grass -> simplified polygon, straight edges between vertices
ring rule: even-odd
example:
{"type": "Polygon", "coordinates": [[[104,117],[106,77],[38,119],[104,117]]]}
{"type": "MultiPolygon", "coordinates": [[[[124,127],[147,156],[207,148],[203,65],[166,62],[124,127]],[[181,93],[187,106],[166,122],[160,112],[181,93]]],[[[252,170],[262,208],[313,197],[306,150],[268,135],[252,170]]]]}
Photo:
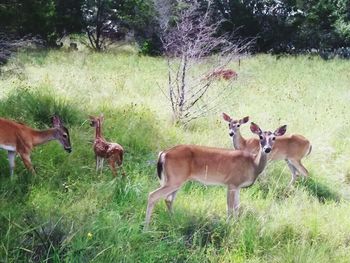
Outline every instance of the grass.
{"type": "MultiPolygon", "coordinates": [[[[157,86],[166,82],[166,63],[162,57],[155,58],[139,56],[129,48],[118,52],[103,54],[80,52],[45,51],[21,53],[2,69],[0,79],[0,115],[27,123],[41,129],[50,125],[49,115],[60,114],[69,128],[74,151],[69,156],[56,141],[36,148],[31,157],[38,173],[34,177],[26,171],[20,160],[16,159],[15,179],[11,180],[5,151],[0,151],[0,262],[249,262],[347,262],[350,255],[350,211],[349,196],[350,168],[348,158],[350,154],[350,138],[347,133],[350,128],[349,102],[350,62],[341,60],[324,61],[315,57],[288,57],[277,60],[273,56],[259,55],[243,60],[239,69],[235,63],[231,67],[238,71],[239,79],[233,86],[232,95],[223,101],[220,109],[238,118],[248,115],[264,129],[274,129],[283,124],[288,124],[288,133],[301,133],[312,142],[313,152],[303,161],[311,176],[305,180],[299,179],[292,189],[285,189],[291,177],[287,166],[282,162],[271,163],[253,186],[242,191],[240,218],[226,222],[226,190],[222,187],[208,187],[195,183],[188,183],[178,193],[172,217],[168,214],[163,201],[155,207],[150,232],[142,232],[148,193],[158,187],[154,163],[159,151],[179,143],[189,143],[232,148],[226,125],[219,114],[213,114],[184,127],[172,125],[169,105],[157,86]],[[101,113],[105,115],[104,133],[106,138],[124,145],[126,178],[113,178],[107,166],[101,174],[96,174],[92,149],[93,131],[87,121],[87,116],[101,113]]],[[[251,137],[248,127],[243,127],[243,136],[251,137]]]]}

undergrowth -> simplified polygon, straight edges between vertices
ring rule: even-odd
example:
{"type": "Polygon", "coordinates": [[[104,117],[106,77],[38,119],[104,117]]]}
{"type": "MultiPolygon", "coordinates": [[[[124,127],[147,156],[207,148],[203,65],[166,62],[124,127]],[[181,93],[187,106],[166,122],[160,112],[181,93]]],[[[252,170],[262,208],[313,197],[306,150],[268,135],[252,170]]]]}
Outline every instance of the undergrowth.
{"type": "MultiPolygon", "coordinates": [[[[30,53],[21,53],[8,66],[22,65],[21,75],[4,74],[0,80],[0,116],[22,122],[38,129],[51,127],[50,117],[55,114],[60,115],[70,132],[73,149],[68,155],[56,141],[38,147],[33,151],[32,158],[37,174],[32,176],[17,157],[14,178],[10,179],[6,152],[0,151],[0,262],[348,262],[350,247],[349,167],[348,162],[350,139],[347,135],[350,125],[348,106],[350,96],[347,85],[350,81],[349,62],[340,60],[324,61],[317,59],[309,60],[305,57],[276,59],[272,56],[262,55],[243,60],[237,71],[239,78],[232,87],[232,97],[226,98],[220,109],[238,118],[248,115],[264,129],[273,129],[283,124],[288,124],[288,132],[304,134],[312,143],[313,151],[303,162],[310,172],[309,178],[298,178],[296,184],[287,189],[291,175],[284,162],[271,163],[253,186],[241,191],[240,216],[236,219],[226,220],[226,188],[217,186],[206,186],[196,183],[188,183],[178,192],[173,215],[169,215],[163,201],[156,205],[150,231],[142,232],[148,193],[158,187],[155,165],[158,152],[174,145],[184,143],[232,148],[226,125],[219,114],[213,114],[184,127],[172,125],[168,102],[158,87],[160,83],[166,83],[166,65],[164,59],[139,56],[131,52],[103,54],[80,52],[45,51],[30,53]],[[120,143],[125,149],[124,168],[127,176],[114,178],[106,165],[101,173],[96,173],[92,144],[94,133],[88,122],[88,115],[96,115],[104,112],[105,120],[102,132],[108,140],[120,143]]],[[[251,137],[248,127],[241,127],[244,137],[251,137]]]]}

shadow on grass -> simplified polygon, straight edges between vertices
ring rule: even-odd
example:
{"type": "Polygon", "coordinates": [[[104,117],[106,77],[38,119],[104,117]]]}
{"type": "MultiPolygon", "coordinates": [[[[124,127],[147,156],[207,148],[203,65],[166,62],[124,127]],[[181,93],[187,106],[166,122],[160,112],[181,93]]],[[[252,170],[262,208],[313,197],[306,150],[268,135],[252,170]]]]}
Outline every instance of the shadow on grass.
{"type": "Polygon", "coordinates": [[[180,232],[183,236],[186,247],[205,247],[210,245],[219,248],[222,244],[228,235],[230,231],[229,230],[229,225],[222,219],[213,218],[209,219],[205,219],[200,217],[187,217],[188,220],[181,226],[180,232]]]}
{"type": "Polygon", "coordinates": [[[266,174],[264,176],[260,176],[254,185],[249,189],[254,197],[263,199],[270,198],[281,200],[287,198],[292,194],[293,187],[301,187],[307,191],[310,195],[316,197],[319,201],[323,203],[326,201],[339,201],[340,197],[339,193],[331,189],[324,180],[317,179],[311,174],[306,178],[298,176],[296,181],[292,187],[292,188],[288,187],[291,176],[288,169],[285,169],[284,164],[273,165],[272,169],[268,169],[266,174]]]}
{"type": "MultiPolygon", "coordinates": [[[[191,249],[213,247],[218,250],[225,246],[228,246],[227,242],[230,241],[231,247],[233,249],[237,249],[246,256],[254,254],[261,238],[259,233],[260,233],[262,227],[259,219],[259,215],[252,211],[245,210],[238,218],[227,219],[226,215],[220,216],[215,215],[208,217],[204,217],[197,213],[194,215],[189,211],[176,212],[171,220],[176,225],[174,230],[182,236],[185,246],[191,249]]],[[[168,228],[167,232],[172,227],[163,225],[158,228],[168,228]]]]}
{"type": "Polygon", "coordinates": [[[253,197],[258,198],[266,199],[271,198],[279,200],[287,198],[289,196],[288,184],[290,177],[289,170],[285,170],[284,163],[280,163],[271,165],[272,167],[266,170],[264,174],[260,175],[255,183],[252,187],[248,188],[251,193],[253,197]]]}
{"type": "Polygon", "coordinates": [[[62,217],[58,218],[57,217],[45,218],[40,216],[38,212],[27,208],[17,219],[10,216],[0,215],[0,221],[2,224],[2,231],[7,232],[7,241],[1,244],[6,251],[5,255],[0,249],[0,257],[6,258],[5,262],[61,262],[67,250],[67,245],[72,233],[72,229],[69,230],[62,221],[62,217]]]}
{"type": "Polygon", "coordinates": [[[337,202],[341,200],[340,194],[333,190],[324,182],[318,181],[320,180],[315,179],[313,175],[311,175],[306,178],[299,178],[296,184],[296,185],[304,188],[310,195],[316,197],[322,204],[326,201],[333,201],[337,202]]]}

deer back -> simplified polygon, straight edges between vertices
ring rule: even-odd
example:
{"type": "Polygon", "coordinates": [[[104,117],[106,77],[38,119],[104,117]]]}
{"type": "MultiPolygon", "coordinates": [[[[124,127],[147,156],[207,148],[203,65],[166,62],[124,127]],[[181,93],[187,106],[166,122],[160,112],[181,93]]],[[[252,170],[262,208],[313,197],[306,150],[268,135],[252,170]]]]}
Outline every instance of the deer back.
{"type": "Polygon", "coordinates": [[[252,155],[242,151],[236,151],[225,149],[193,145],[179,145],[163,152],[164,158],[164,168],[168,183],[173,184],[181,184],[185,181],[190,180],[194,180],[199,181],[205,184],[214,185],[225,185],[232,184],[237,186],[237,187],[249,181],[253,181],[254,175],[254,159],[252,155]]]}

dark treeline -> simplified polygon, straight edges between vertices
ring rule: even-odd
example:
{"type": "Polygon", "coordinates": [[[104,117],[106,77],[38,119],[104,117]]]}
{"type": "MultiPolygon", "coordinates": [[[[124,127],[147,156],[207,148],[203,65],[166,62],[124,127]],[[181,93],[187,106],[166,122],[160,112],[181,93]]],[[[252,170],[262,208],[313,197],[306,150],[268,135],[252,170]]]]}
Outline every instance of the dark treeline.
{"type": "MultiPolygon", "coordinates": [[[[142,51],[146,53],[159,53],[161,46],[160,42],[159,9],[168,4],[174,6],[174,0],[53,0],[0,0],[0,31],[21,36],[30,34],[39,36],[45,40],[48,45],[56,45],[59,38],[70,33],[87,33],[93,48],[100,50],[104,48],[103,37],[119,39],[128,32],[132,32],[142,51]]],[[[338,49],[345,47],[350,47],[350,0],[212,0],[210,7],[212,9],[213,21],[223,20],[220,33],[234,33],[234,38],[256,38],[254,52],[298,52],[313,49],[317,50],[338,49]]],[[[198,0],[205,10],[208,5],[208,0],[198,0]]]]}

